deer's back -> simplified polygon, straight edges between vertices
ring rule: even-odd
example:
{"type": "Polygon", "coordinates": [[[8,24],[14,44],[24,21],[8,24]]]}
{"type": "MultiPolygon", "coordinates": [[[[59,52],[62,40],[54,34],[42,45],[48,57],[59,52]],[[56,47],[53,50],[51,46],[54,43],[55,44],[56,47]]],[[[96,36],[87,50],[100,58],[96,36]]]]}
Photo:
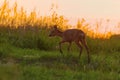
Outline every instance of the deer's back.
{"type": "Polygon", "coordinates": [[[85,37],[85,33],[81,30],[75,29],[69,29],[63,32],[63,39],[67,41],[71,41],[78,40],[81,38],[84,38],[85,37]]]}

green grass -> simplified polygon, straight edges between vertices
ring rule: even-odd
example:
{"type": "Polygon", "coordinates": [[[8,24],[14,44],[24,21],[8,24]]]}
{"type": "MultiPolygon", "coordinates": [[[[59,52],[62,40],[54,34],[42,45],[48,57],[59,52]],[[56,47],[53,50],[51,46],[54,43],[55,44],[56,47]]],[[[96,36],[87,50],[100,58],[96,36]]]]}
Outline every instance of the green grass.
{"type": "MultiPolygon", "coordinates": [[[[120,78],[120,68],[119,70],[120,64],[120,56],[119,52],[113,53],[114,54],[101,53],[95,54],[91,54],[91,62],[89,65],[87,62],[87,58],[86,53],[83,53],[80,60],[79,58],[78,60],[78,52],[71,52],[71,54],[68,54],[65,50],[64,57],[58,52],[60,51],[43,51],[36,49],[25,49],[13,47],[9,45],[7,46],[11,48],[10,50],[7,54],[9,53],[9,55],[7,55],[3,58],[1,59],[0,66],[0,79],[3,80],[42,80],[119,80],[120,78]]],[[[0,47],[3,48],[7,48],[5,47],[0,47]]]]}
{"type": "Polygon", "coordinates": [[[87,62],[87,54],[85,50],[85,48],[80,59],[78,59],[79,51],[79,50],[75,44],[73,42],[72,48],[70,53],[67,52],[67,48],[68,44],[64,44],[62,48],[64,52],[64,56],[60,54],[59,50],[57,47],[60,40],[61,39],[57,37],[51,38],[48,37],[48,31],[50,30],[42,29],[38,29],[38,32],[36,33],[33,31],[25,31],[23,35],[22,36],[20,31],[19,33],[19,29],[17,30],[10,30],[9,29],[10,33],[7,33],[7,29],[2,30],[1,28],[0,35],[0,80],[120,80],[120,47],[119,38],[113,38],[105,40],[106,39],[91,39],[87,36],[87,41],[90,49],[90,53],[91,61],[89,65],[87,62]]]}

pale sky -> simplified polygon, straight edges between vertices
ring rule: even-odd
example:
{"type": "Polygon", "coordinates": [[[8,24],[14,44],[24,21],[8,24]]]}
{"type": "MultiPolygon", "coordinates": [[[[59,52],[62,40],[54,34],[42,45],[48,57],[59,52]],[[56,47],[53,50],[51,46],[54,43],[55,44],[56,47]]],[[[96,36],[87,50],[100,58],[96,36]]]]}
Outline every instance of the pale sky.
{"type": "MultiPolygon", "coordinates": [[[[102,18],[104,17],[109,18],[113,17],[111,18],[120,18],[120,0],[8,0],[10,3],[14,3],[16,1],[18,2],[18,6],[24,6],[27,11],[33,10],[35,7],[38,12],[39,10],[39,13],[43,15],[45,14],[49,14],[50,10],[51,4],[54,3],[58,5],[58,13],[66,16],[67,17],[89,17],[87,18],[91,17],[90,18],[96,17],[99,18],[103,17],[102,18]]],[[[5,0],[0,0],[0,1],[4,1],[5,0]]]]}

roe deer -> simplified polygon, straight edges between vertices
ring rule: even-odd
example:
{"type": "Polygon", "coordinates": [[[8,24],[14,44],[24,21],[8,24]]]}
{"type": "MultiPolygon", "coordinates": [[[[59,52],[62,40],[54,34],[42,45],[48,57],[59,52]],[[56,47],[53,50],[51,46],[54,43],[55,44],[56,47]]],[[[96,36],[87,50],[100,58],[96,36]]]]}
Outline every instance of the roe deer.
{"type": "Polygon", "coordinates": [[[78,42],[81,42],[86,49],[87,50],[88,58],[88,64],[90,61],[90,59],[88,47],[86,43],[85,37],[85,33],[81,30],[75,29],[70,29],[63,31],[63,32],[58,29],[57,26],[58,25],[54,25],[52,30],[51,31],[49,35],[50,37],[54,36],[58,36],[62,38],[62,40],[63,41],[59,42],[59,45],[60,53],[63,54],[61,47],[61,44],[65,42],[68,42],[69,44],[68,48],[68,52],[69,52],[71,45],[72,42],[75,42],[77,46],[78,46],[80,50],[79,57],[80,58],[82,51],[83,48],[82,47],[80,43],[78,42]]]}

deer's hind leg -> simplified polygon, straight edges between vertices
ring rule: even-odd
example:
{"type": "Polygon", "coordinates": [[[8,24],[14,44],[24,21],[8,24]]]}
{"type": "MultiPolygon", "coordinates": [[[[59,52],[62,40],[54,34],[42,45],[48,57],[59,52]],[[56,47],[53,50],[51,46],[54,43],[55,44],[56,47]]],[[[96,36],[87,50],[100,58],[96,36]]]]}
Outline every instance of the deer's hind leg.
{"type": "Polygon", "coordinates": [[[81,57],[82,51],[83,49],[80,43],[78,42],[80,41],[75,41],[76,44],[79,48],[80,49],[79,58],[81,57]]]}
{"type": "Polygon", "coordinates": [[[90,63],[90,59],[89,48],[88,47],[85,39],[81,39],[81,42],[86,49],[87,50],[88,58],[88,63],[90,63]]]}

